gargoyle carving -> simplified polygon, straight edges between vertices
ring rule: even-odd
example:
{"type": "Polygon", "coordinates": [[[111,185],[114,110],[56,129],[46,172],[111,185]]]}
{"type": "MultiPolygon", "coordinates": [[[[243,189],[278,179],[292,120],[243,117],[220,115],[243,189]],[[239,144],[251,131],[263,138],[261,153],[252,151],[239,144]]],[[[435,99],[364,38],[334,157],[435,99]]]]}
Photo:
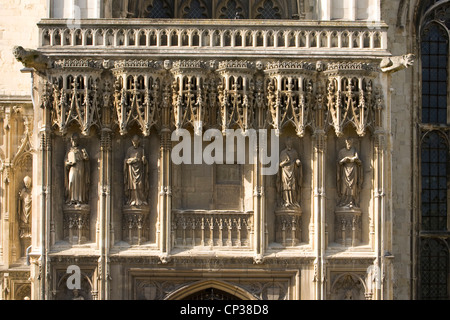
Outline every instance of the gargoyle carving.
{"type": "Polygon", "coordinates": [[[386,73],[391,72],[396,72],[402,70],[411,66],[414,64],[415,55],[411,54],[406,54],[406,55],[391,57],[383,59],[380,64],[381,71],[386,73]]]}
{"type": "Polygon", "coordinates": [[[41,53],[36,50],[30,49],[25,49],[20,46],[14,46],[13,53],[16,59],[20,62],[27,68],[33,68],[37,71],[43,70],[49,68],[49,63],[48,58],[44,57],[41,53]]]}

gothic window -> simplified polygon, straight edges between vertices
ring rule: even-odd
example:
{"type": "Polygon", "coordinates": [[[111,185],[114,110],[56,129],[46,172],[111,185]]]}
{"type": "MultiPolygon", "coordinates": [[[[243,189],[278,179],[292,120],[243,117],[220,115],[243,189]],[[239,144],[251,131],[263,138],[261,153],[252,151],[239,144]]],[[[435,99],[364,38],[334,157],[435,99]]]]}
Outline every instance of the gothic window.
{"type": "Polygon", "coordinates": [[[447,69],[448,63],[448,40],[447,31],[434,22],[425,30],[422,36],[422,45],[421,49],[422,61],[422,121],[425,123],[447,123],[447,85],[448,73],[447,69]]]}
{"type": "Polygon", "coordinates": [[[281,19],[281,12],[280,8],[276,3],[275,1],[269,0],[265,0],[257,10],[256,20],[257,19],[281,19]]]}
{"type": "Polygon", "coordinates": [[[448,174],[447,170],[448,158],[448,146],[443,136],[434,130],[425,136],[422,145],[421,159],[422,181],[422,202],[421,206],[422,214],[422,230],[446,230],[447,224],[447,194],[448,174]]]}
{"type": "Polygon", "coordinates": [[[147,7],[147,13],[148,11],[147,17],[156,19],[163,18],[169,18],[173,17],[172,11],[170,5],[166,2],[168,1],[160,0],[153,0],[151,4],[147,7]]]}
{"type": "Polygon", "coordinates": [[[420,279],[421,299],[434,300],[448,299],[449,263],[449,253],[447,244],[439,239],[426,239],[422,242],[420,266],[421,270],[420,279]]]}
{"type": "Polygon", "coordinates": [[[198,0],[190,0],[184,7],[182,11],[183,13],[183,18],[188,19],[204,19],[208,18],[208,14],[207,9],[204,3],[198,0]]]}
{"type": "Polygon", "coordinates": [[[221,19],[237,19],[244,18],[244,12],[243,7],[240,1],[233,0],[229,0],[224,3],[220,10],[219,17],[221,19]]]}
{"type": "Polygon", "coordinates": [[[450,273],[449,266],[449,247],[450,235],[448,211],[450,202],[449,183],[449,135],[450,123],[448,119],[448,100],[449,76],[448,71],[449,47],[450,1],[429,0],[422,3],[422,12],[419,32],[420,36],[421,76],[421,107],[419,113],[421,120],[419,124],[421,137],[419,156],[420,182],[418,186],[420,193],[420,202],[418,252],[419,263],[418,268],[418,295],[420,299],[450,299],[449,284],[450,273]]]}

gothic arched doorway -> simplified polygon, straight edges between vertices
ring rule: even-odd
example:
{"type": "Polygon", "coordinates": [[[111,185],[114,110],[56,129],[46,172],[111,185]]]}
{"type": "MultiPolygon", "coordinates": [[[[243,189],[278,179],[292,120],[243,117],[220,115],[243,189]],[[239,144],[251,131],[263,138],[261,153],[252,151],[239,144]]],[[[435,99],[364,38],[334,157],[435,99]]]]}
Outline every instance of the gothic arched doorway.
{"type": "Polygon", "coordinates": [[[257,300],[257,298],[250,293],[235,285],[220,281],[214,280],[207,280],[205,281],[201,281],[181,288],[167,296],[165,300],[257,300]]]}

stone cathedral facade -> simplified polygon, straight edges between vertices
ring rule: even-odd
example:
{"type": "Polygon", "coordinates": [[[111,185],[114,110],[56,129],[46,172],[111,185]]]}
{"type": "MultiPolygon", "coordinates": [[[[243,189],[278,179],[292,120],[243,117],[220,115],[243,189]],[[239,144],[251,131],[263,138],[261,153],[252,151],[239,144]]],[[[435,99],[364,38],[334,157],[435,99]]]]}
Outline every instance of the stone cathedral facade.
{"type": "Polygon", "coordinates": [[[16,7],[12,0],[2,4],[6,17],[0,24],[1,77],[0,84],[0,286],[2,299],[164,300],[194,299],[293,300],[329,300],[450,299],[448,191],[449,138],[448,77],[450,2],[443,0],[408,1],[360,0],[217,0],[104,0],[34,1],[16,7]],[[80,276],[77,289],[68,285],[73,274],[80,276]]]}

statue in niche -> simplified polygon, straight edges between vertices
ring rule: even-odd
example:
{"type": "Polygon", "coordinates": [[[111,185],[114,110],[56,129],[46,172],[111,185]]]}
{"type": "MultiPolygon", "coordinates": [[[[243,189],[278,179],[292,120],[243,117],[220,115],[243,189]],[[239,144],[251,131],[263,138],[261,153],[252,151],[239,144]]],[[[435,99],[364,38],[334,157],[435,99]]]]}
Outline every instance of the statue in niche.
{"type": "Polygon", "coordinates": [[[19,221],[20,234],[20,238],[29,237],[31,236],[31,225],[30,221],[32,209],[32,191],[31,186],[32,180],[28,175],[24,179],[24,187],[19,193],[19,215],[20,223],[19,221]]]}
{"type": "Polygon", "coordinates": [[[70,205],[80,206],[82,204],[87,204],[89,201],[90,173],[89,157],[86,149],[80,148],[79,145],[79,135],[75,133],[71,138],[71,147],[66,156],[65,161],[65,181],[66,203],[70,205]]]}
{"type": "Polygon", "coordinates": [[[280,153],[280,169],[278,173],[277,183],[278,189],[282,199],[281,204],[282,208],[299,208],[300,192],[302,177],[302,164],[295,149],[293,149],[293,143],[292,138],[289,137],[286,142],[286,148],[280,153]]]}
{"type": "Polygon", "coordinates": [[[148,181],[148,171],[147,160],[145,156],[144,148],[140,144],[141,142],[139,137],[136,134],[132,139],[132,146],[127,151],[124,163],[124,177],[125,187],[126,205],[135,206],[147,205],[147,201],[148,181]]]}
{"type": "Polygon", "coordinates": [[[339,207],[349,207],[347,208],[359,207],[359,198],[363,180],[363,174],[362,163],[356,150],[353,144],[353,139],[350,138],[345,140],[346,146],[339,151],[338,157],[337,180],[337,189],[340,200],[339,201],[339,207]]]}

